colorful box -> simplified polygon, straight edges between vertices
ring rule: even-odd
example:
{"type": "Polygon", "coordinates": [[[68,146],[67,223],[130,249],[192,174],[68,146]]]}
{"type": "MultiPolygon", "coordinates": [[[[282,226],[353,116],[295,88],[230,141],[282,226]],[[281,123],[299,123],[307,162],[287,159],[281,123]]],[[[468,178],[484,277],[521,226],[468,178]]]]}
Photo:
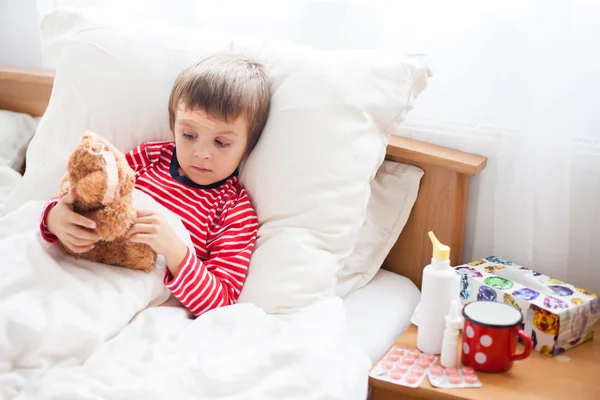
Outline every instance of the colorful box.
{"type": "Polygon", "coordinates": [[[597,294],[536,272],[498,257],[492,256],[455,267],[460,276],[460,293],[463,304],[475,301],[497,301],[507,303],[521,311],[524,319],[523,329],[532,337],[533,349],[550,356],[558,355],[566,350],[593,338],[597,322],[600,317],[600,299],[597,294]]]}

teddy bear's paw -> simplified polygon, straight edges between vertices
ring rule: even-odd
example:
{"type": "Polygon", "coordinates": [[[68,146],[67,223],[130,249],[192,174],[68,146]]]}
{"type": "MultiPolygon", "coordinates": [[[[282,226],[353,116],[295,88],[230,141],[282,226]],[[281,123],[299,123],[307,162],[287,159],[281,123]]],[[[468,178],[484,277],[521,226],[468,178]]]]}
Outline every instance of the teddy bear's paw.
{"type": "Polygon", "coordinates": [[[128,242],[126,256],[126,261],[125,261],[129,268],[149,272],[153,270],[157,259],[157,255],[155,251],[149,246],[145,244],[128,242]]]}

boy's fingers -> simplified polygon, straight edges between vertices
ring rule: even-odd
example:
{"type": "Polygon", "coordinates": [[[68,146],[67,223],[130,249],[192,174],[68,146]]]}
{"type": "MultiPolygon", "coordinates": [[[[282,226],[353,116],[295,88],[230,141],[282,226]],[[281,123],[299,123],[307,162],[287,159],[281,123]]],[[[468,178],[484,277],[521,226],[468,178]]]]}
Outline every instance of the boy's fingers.
{"type": "Polygon", "coordinates": [[[73,188],[71,188],[68,193],[64,198],[65,203],[71,205],[74,203],[76,196],[75,189],[73,188]]]}
{"type": "Polygon", "coordinates": [[[85,253],[86,252],[94,248],[94,245],[84,246],[78,246],[72,243],[70,243],[69,246],[68,246],[71,251],[77,254],[85,253]]]}
{"type": "Polygon", "coordinates": [[[93,249],[94,248],[93,244],[92,246],[84,247],[75,247],[71,249],[74,253],[79,254],[85,253],[93,249]]]}
{"type": "Polygon", "coordinates": [[[92,245],[97,241],[93,240],[80,238],[72,235],[68,235],[68,239],[67,239],[72,245],[80,247],[87,247],[92,245]]]}
{"type": "Polygon", "coordinates": [[[141,216],[136,217],[135,222],[137,224],[152,224],[157,223],[157,220],[155,215],[149,215],[147,216],[141,216]]]}
{"type": "Polygon", "coordinates": [[[74,224],[85,228],[94,229],[96,228],[96,224],[94,221],[84,217],[74,212],[70,215],[69,220],[74,224]]]}
{"type": "Polygon", "coordinates": [[[151,240],[153,236],[152,234],[144,233],[138,233],[128,237],[131,242],[139,243],[143,243],[149,245],[151,240]]]}
{"type": "Polygon", "coordinates": [[[90,242],[95,242],[100,239],[101,239],[99,235],[93,232],[84,229],[77,226],[72,226],[67,233],[73,237],[79,239],[86,240],[90,242]]]}
{"type": "Polygon", "coordinates": [[[136,223],[129,231],[127,235],[130,239],[133,235],[141,233],[156,233],[157,229],[156,225],[150,224],[140,224],[136,223]]]}
{"type": "Polygon", "coordinates": [[[143,209],[139,210],[137,210],[136,215],[136,217],[145,217],[153,215],[155,215],[155,211],[151,210],[143,209]]]}

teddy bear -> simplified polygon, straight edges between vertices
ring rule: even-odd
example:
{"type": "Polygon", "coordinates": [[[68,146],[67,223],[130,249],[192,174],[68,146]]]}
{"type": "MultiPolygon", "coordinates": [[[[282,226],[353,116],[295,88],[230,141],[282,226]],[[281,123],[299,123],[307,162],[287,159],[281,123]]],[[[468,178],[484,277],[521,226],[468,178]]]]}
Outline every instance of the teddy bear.
{"type": "Polygon", "coordinates": [[[70,251],[66,246],[59,242],[59,247],[66,253],[77,258],[148,272],[153,270],[157,257],[156,252],[146,244],[131,242],[124,236],[135,222],[136,210],[131,196],[135,181],[134,171],[130,168],[123,154],[106,140],[93,132],[86,131],[81,138],[79,143],[70,155],[67,164],[67,169],[61,181],[59,198],[66,196],[73,187],[75,191],[75,199],[72,209],[77,213],[96,222],[95,232],[102,238],[92,249],[84,253],[76,254],[70,251]]]}

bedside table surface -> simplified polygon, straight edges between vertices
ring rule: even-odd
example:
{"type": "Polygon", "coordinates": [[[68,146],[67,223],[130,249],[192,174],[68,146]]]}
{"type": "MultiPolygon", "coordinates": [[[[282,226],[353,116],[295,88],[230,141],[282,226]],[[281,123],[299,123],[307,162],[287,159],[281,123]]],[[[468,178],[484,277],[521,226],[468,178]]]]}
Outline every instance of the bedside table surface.
{"type": "MultiPolygon", "coordinates": [[[[425,399],[474,399],[497,400],[533,399],[546,400],[554,399],[573,400],[600,399],[600,336],[596,338],[570,349],[558,356],[552,357],[546,356],[536,351],[532,351],[531,356],[522,361],[515,361],[509,371],[502,373],[477,373],[484,386],[480,388],[442,389],[431,386],[426,376],[419,388],[411,388],[386,382],[369,377],[369,383],[373,388],[373,400],[414,398],[425,399]]],[[[412,324],[394,344],[416,349],[417,327],[412,324]]],[[[596,336],[600,335],[600,321],[597,326],[596,336]]],[[[518,352],[522,352],[522,345],[518,344],[518,352]]]]}

